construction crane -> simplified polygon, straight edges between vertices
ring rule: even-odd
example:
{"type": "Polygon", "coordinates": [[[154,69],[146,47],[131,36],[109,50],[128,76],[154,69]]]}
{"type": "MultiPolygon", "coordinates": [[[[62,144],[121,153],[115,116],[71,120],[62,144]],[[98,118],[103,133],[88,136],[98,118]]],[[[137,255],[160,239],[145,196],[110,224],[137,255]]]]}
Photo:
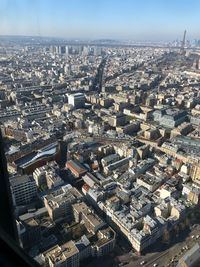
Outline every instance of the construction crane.
{"type": "Polygon", "coordinates": [[[181,52],[184,53],[185,52],[184,48],[185,48],[186,34],[186,30],[185,29],[182,42],[181,47],[181,52]]]}

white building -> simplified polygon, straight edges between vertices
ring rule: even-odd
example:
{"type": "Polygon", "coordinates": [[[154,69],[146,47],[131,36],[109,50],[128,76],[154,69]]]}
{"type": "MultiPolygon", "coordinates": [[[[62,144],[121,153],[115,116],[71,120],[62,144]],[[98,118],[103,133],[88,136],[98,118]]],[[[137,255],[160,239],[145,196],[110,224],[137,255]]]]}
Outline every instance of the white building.
{"type": "Polygon", "coordinates": [[[74,107],[77,108],[81,108],[85,106],[85,97],[83,93],[74,93],[76,94],[72,94],[68,96],[68,104],[70,104],[74,107]]]}

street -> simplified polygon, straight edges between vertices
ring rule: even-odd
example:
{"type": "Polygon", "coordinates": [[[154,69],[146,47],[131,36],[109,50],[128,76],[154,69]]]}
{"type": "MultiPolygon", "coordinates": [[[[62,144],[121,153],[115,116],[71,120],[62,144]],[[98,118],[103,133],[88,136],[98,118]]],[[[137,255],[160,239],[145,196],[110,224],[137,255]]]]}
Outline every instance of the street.
{"type": "Polygon", "coordinates": [[[130,263],[125,265],[123,266],[130,267],[136,267],[140,266],[149,267],[153,266],[156,263],[158,267],[175,267],[178,261],[189,249],[195,245],[195,243],[200,241],[199,232],[200,234],[200,225],[194,225],[193,229],[191,229],[190,233],[189,231],[185,231],[181,233],[181,234],[178,238],[178,242],[176,236],[175,238],[167,249],[162,252],[148,253],[146,255],[142,256],[139,257],[138,260],[130,262],[130,263]],[[140,263],[143,261],[146,263],[142,265],[140,263]]]}

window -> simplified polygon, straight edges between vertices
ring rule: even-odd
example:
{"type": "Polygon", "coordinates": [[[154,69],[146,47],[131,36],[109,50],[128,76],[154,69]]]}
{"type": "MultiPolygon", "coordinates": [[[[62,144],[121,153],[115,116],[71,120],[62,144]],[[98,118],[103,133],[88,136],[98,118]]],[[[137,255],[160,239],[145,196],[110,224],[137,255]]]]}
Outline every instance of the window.
{"type": "MultiPolygon", "coordinates": [[[[21,266],[44,266],[87,267],[99,265],[114,266],[130,262],[137,265],[136,257],[131,257],[131,250],[136,256],[154,251],[158,260],[155,264],[168,266],[169,261],[165,244],[169,245],[172,254],[176,252],[176,244],[187,232],[187,228],[191,225],[199,223],[200,186],[200,95],[199,91],[200,77],[200,38],[197,25],[200,25],[200,2],[196,0],[125,0],[104,0],[100,1],[84,0],[35,0],[0,0],[0,7],[0,163],[2,179],[0,181],[0,244],[0,264],[15,266],[15,258],[21,262],[21,266]],[[119,262],[123,258],[127,259],[123,262],[119,262]],[[175,243],[171,242],[173,236],[175,243]]],[[[184,247],[192,247],[193,243],[186,238],[184,247]]],[[[200,230],[197,225],[197,229],[190,228],[193,234],[200,230]]]]}

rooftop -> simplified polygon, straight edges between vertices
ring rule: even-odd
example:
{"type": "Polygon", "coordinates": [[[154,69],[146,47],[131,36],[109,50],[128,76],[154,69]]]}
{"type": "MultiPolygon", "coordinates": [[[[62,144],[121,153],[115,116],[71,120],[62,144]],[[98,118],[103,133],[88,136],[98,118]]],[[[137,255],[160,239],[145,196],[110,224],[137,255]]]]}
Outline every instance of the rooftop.
{"type": "Polygon", "coordinates": [[[81,174],[81,173],[86,172],[86,170],[79,162],[74,160],[71,160],[67,162],[67,167],[70,169],[72,169],[76,171],[81,174]]]}
{"type": "Polygon", "coordinates": [[[20,185],[24,183],[34,182],[34,180],[32,176],[30,175],[16,175],[18,176],[14,176],[10,177],[10,183],[12,187],[14,187],[20,185]]]}
{"type": "Polygon", "coordinates": [[[50,259],[53,264],[58,263],[56,264],[61,263],[65,261],[69,258],[76,254],[80,253],[75,245],[75,244],[72,240],[66,243],[61,246],[59,246],[57,245],[52,248],[44,253],[44,255],[50,259]]]}

